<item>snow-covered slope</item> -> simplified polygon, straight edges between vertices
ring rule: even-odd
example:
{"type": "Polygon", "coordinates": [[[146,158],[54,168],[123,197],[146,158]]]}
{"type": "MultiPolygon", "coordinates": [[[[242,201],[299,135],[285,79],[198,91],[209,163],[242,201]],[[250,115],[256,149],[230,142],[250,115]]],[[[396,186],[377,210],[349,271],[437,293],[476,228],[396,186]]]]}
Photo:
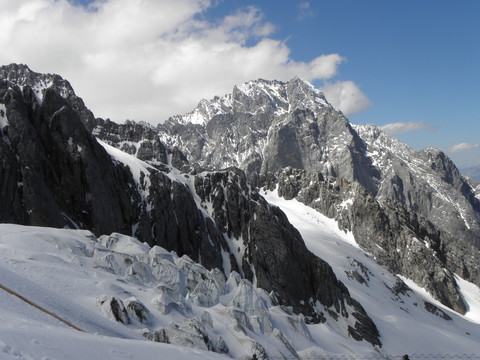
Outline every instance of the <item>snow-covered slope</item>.
{"type": "MultiPolygon", "coordinates": [[[[447,354],[480,353],[480,288],[459,278],[460,291],[468,303],[469,311],[463,316],[442,305],[426,292],[404,277],[405,286],[399,278],[378,265],[372,257],[360,250],[353,237],[352,233],[339,230],[337,223],[296,200],[286,200],[277,195],[276,191],[264,193],[269,202],[278,206],[286,213],[291,223],[299,229],[308,247],[313,253],[326,259],[333,268],[338,278],[345,283],[354,297],[360,301],[379,328],[383,345],[383,352],[387,354],[400,354],[406,352],[412,354],[426,354],[430,353],[447,354]]],[[[310,329],[312,334],[322,334],[319,327],[315,326],[320,332],[310,329]]]]}

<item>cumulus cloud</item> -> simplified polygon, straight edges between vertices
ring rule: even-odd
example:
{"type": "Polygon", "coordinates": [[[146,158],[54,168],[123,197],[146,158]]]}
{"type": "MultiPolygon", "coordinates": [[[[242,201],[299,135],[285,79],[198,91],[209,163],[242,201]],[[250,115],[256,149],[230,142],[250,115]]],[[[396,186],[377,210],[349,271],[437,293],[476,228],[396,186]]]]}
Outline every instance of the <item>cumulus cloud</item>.
{"type": "Polygon", "coordinates": [[[435,130],[433,128],[429,127],[427,123],[423,121],[411,121],[409,122],[397,122],[384,125],[379,127],[383,131],[388,134],[393,135],[397,135],[412,131],[417,131],[425,129],[435,130]]]}
{"type": "Polygon", "coordinates": [[[364,93],[362,93],[358,86],[352,81],[340,81],[333,83],[327,83],[319,89],[322,90],[327,100],[336,108],[341,110],[346,116],[366,110],[371,106],[371,102],[364,93]]]}
{"type": "MultiPolygon", "coordinates": [[[[58,73],[70,81],[77,93],[98,116],[122,122],[126,119],[145,120],[154,124],[162,122],[172,115],[185,113],[193,109],[201,98],[208,98],[230,92],[235,84],[258,78],[288,80],[297,75],[308,81],[332,79],[337,73],[338,66],[346,60],[338,54],[323,54],[307,62],[295,61],[286,42],[272,38],[276,26],[265,20],[260,8],[246,7],[221,19],[208,21],[201,15],[214,5],[214,0],[93,0],[86,8],[65,0],[1,0],[0,5],[0,64],[27,63],[33,71],[58,73]]],[[[332,103],[347,114],[363,109],[370,103],[352,81],[326,85],[332,95],[332,103]]]]}
{"type": "Polygon", "coordinates": [[[464,142],[462,143],[460,143],[447,148],[447,152],[455,153],[458,152],[470,150],[480,148],[480,144],[471,144],[464,142]]]}

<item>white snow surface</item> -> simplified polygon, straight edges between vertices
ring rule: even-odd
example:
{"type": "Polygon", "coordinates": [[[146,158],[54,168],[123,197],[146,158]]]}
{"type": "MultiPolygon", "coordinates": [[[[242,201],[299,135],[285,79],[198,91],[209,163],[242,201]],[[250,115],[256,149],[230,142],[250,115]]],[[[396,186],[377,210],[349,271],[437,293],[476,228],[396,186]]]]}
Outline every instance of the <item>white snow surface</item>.
{"type": "Polygon", "coordinates": [[[352,296],[361,302],[381,333],[382,349],[374,348],[364,341],[358,342],[344,335],[331,323],[305,326],[300,316],[289,315],[278,306],[273,307],[266,292],[254,287],[234,272],[226,282],[218,271],[209,271],[186,257],[181,258],[159,247],[152,248],[131,237],[119,234],[95,238],[89,231],[32,227],[0,223],[0,283],[83,330],[79,332],[12,295],[0,289],[0,358],[11,359],[117,359],[121,358],[156,359],[160,355],[169,359],[215,359],[251,356],[256,342],[262,345],[270,356],[290,356],[288,349],[280,340],[282,334],[301,358],[330,354],[343,354],[361,356],[413,353],[446,354],[480,353],[480,291],[478,287],[459,279],[460,286],[470,310],[464,317],[444,307],[405,278],[412,291],[395,296],[390,290],[397,278],[376,264],[374,260],[358,248],[352,235],[339,230],[335,222],[295,200],[288,201],[278,197],[275,192],[268,192],[265,197],[272,203],[280,206],[303,236],[309,249],[331,264],[338,278],[347,285],[352,296]],[[188,347],[171,334],[170,338],[181,345],[170,345],[148,341],[140,335],[144,332],[176,325],[184,326],[187,321],[198,321],[204,325],[212,342],[224,339],[230,351],[227,356],[188,347]],[[115,322],[98,307],[97,300],[103,296],[115,296],[126,304],[133,297],[149,309],[148,325],[133,320],[127,325],[115,322]],[[452,318],[450,322],[423,309],[424,300],[434,304],[452,318]],[[366,281],[362,284],[350,276],[356,270],[366,281]]]}
{"type": "MultiPolygon", "coordinates": [[[[95,307],[95,298],[98,294],[134,291],[141,293],[143,289],[130,286],[106,271],[96,266],[93,257],[94,247],[100,245],[89,231],[28,227],[6,224],[0,224],[0,284],[5,286],[80,328],[84,332],[79,332],[5,291],[0,289],[0,359],[7,359],[159,359],[159,354],[169,359],[220,359],[225,357],[203,351],[147,341],[137,332],[101,316],[100,310],[95,307]]],[[[136,244],[134,240],[130,241],[124,240],[124,250],[136,244]]],[[[117,250],[122,250],[121,246],[117,246],[117,250]]]]}
{"type": "MultiPolygon", "coordinates": [[[[465,317],[444,306],[412,281],[402,278],[412,290],[403,295],[396,295],[389,290],[397,282],[397,277],[378,265],[373,258],[358,248],[352,234],[340,230],[336,222],[294,199],[289,201],[279,197],[276,191],[262,193],[269,202],[278,206],[285,212],[289,220],[300,232],[309,250],[330,264],[339,280],[345,284],[353,298],[359,301],[376,324],[381,335],[382,351],[387,354],[480,354],[480,288],[456,276],[462,295],[468,304],[469,310],[465,317]],[[425,310],[423,305],[426,301],[436,306],[453,319],[448,321],[425,310]],[[357,271],[366,281],[362,283],[351,276],[352,271],[357,271]]],[[[324,330],[319,326],[308,326],[312,335],[318,342],[325,338],[324,330]]],[[[350,344],[354,350],[356,345],[350,344]]]]}

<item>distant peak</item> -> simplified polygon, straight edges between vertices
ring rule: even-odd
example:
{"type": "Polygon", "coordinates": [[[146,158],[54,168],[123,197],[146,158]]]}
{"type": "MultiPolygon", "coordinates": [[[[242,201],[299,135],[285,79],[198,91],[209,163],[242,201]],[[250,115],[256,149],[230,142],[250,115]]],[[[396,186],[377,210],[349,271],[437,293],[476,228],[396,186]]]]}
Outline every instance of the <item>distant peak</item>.
{"type": "Polygon", "coordinates": [[[307,109],[316,112],[323,108],[333,108],[328,102],[322,92],[310,83],[297,76],[286,82],[278,80],[268,80],[260,78],[255,80],[251,80],[234,86],[232,92],[223,96],[216,96],[209,100],[202,99],[198,104],[196,108],[184,115],[177,115],[171,119],[184,124],[189,123],[203,125],[207,123],[216,115],[239,113],[243,113],[254,114],[263,113],[270,117],[275,116],[283,116],[296,109],[307,109]]]}
{"type": "Polygon", "coordinates": [[[298,76],[293,77],[289,82],[290,83],[301,83],[306,84],[312,87],[313,87],[313,85],[307,81],[303,79],[297,75],[298,76]]]}

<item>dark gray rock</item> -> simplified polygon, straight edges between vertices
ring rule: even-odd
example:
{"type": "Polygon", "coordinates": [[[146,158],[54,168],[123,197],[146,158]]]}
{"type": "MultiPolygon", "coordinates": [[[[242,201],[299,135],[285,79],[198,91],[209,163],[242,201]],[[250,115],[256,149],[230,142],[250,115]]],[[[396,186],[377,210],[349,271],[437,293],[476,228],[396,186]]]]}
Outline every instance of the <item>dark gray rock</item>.
{"type": "Polygon", "coordinates": [[[132,215],[137,210],[132,206],[130,198],[135,197],[134,193],[129,192],[128,184],[133,182],[130,174],[121,166],[115,166],[106,152],[86,130],[75,111],[52,89],[45,91],[41,106],[29,87],[25,87],[21,92],[19,88],[7,90],[2,100],[7,110],[8,125],[4,129],[1,148],[3,157],[6,161],[2,165],[2,172],[6,175],[0,181],[13,191],[10,175],[14,177],[17,187],[12,194],[1,193],[11,204],[14,211],[0,220],[25,224],[61,227],[68,225],[74,227],[87,227],[97,234],[109,233],[115,229],[126,233],[130,232],[132,215]]]}
{"type": "Polygon", "coordinates": [[[154,164],[159,163],[168,164],[166,147],[159,141],[157,131],[153,126],[143,122],[139,123],[131,121],[127,121],[123,124],[118,124],[108,120],[98,118],[88,122],[86,128],[96,137],[121,150],[137,157],[141,160],[154,164]]]}
{"type": "Polygon", "coordinates": [[[224,350],[228,352],[228,348],[224,342],[219,344],[219,348],[215,347],[215,343],[212,343],[204,326],[196,319],[188,319],[180,324],[174,324],[168,327],[152,332],[146,332],[142,335],[151,341],[167,343],[207,351],[216,351],[224,353],[224,350]]]}
{"type": "Polygon", "coordinates": [[[131,323],[130,318],[126,309],[121,299],[115,296],[102,296],[97,299],[97,304],[100,308],[106,317],[118,322],[125,324],[126,325],[131,323]]]}
{"type": "Polygon", "coordinates": [[[433,304],[428,302],[424,302],[424,306],[426,310],[435,315],[443,319],[448,321],[452,321],[452,318],[446,313],[442,310],[437,307],[437,306],[433,304]]]}

